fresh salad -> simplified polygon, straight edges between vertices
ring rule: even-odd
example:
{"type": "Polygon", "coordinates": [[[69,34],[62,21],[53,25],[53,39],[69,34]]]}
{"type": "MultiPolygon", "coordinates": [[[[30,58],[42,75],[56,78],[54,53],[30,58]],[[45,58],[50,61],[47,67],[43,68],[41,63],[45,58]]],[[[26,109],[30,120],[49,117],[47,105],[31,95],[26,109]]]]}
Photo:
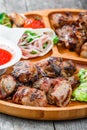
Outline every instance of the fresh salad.
{"type": "Polygon", "coordinates": [[[87,69],[81,69],[79,72],[78,77],[79,75],[80,85],[73,91],[72,96],[74,101],[79,100],[77,101],[82,101],[87,102],[87,69]]]}
{"type": "Polygon", "coordinates": [[[3,25],[7,26],[8,27],[12,27],[12,23],[9,17],[6,13],[0,13],[0,24],[3,25]]]}
{"type": "Polygon", "coordinates": [[[37,30],[33,29],[29,29],[31,30],[26,30],[20,39],[18,43],[18,45],[21,49],[22,50],[22,54],[23,56],[21,57],[25,59],[32,58],[45,55],[46,54],[52,49],[53,45],[58,43],[58,38],[55,34],[53,30],[49,29],[35,29],[37,30]]]}

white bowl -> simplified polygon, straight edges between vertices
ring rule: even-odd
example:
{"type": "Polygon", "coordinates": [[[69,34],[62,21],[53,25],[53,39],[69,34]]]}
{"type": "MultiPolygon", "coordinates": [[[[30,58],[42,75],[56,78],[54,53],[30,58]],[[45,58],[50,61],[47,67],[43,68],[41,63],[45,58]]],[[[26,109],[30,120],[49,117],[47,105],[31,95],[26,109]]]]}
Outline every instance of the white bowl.
{"type": "Polygon", "coordinates": [[[13,65],[21,59],[22,55],[22,53],[19,47],[14,43],[13,43],[10,41],[1,37],[0,38],[0,48],[3,49],[7,50],[8,51],[12,54],[12,57],[10,61],[2,65],[0,65],[0,74],[2,74],[5,70],[7,68],[13,65]]]}

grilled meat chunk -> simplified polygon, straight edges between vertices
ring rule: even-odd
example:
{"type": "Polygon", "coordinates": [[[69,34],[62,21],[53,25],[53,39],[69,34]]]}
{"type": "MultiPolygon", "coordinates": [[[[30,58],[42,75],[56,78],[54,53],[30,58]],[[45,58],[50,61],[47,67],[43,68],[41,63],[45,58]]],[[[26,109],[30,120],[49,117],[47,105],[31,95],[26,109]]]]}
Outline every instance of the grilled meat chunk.
{"type": "Polygon", "coordinates": [[[76,71],[76,67],[74,63],[70,60],[66,61],[63,61],[63,62],[61,66],[61,76],[66,78],[67,77],[71,77],[76,71]]]}
{"type": "Polygon", "coordinates": [[[5,75],[1,77],[0,84],[0,99],[4,99],[5,98],[14,92],[14,91],[16,87],[16,81],[13,76],[9,75],[5,75]]]}
{"type": "Polygon", "coordinates": [[[45,77],[43,78],[42,78],[36,81],[33,85],[33,87],[34,87],[38,89],[42,90],[46,93],[47,99],[49,104],[56,104],[56,105],[61,107],[62,106],[66,106],[69,102],[71,98],[72,91],[72,87],[75,85],[74,82],[76,80],[71,81],[72,79],[67,80],[64,78],[57,78],[53,79],[55,78],[49,78],[45,77]]]}
{"type": "Polygon", "coordinates": [[[42,73],[42,76],[53,77],[51,78],[55,77],[62,76],[60,77],[72,76],[76,70],[76,68],[73,62],[71,61],[64,61],[60,58],[56,57],[51,57],[45,60],[43,60],[38,63],[37,62],[37,66],[39,69],[41,75],[42,73]]]}
{"type": "MultiPolygon", "coordinates": [[[[57,75],[52,66],[52,62],[55,62],[56,61],[58,65],[57,66],[59,65],[62,59],[57,57],[51,57],[49,58],[48,58],[37,63],[36,65],[38,69],[40,76],[41,77],[45,76],[48,77],[54,77],[58,76],[59,73],[60,76],[60,72],[58,72],[58,73],[57,75]]],[[[56,71],[58,71],[61,69],[59,68],[57,69],[60,69],[56,71]]]]}
{"type": "Polygon", "coordinates": [[[59,13],[52,14],[50,19],[52,24],[55,28],[60,27],[61,27],[67,24],[67,23],[71,25],[73,22],[73,17],[71,13],[67,12],[66,14],[57,14],[59,13]]]}
{"type": "Polygon", "coordinates": [[[81,51],[81,48],[83,45],[87,40],[87,12],[81,12],[83,13],[79,13],[76,19],[76,17],[73,17],[71,13],[59,14],[58,13],[52,14],[51,18],[51,22],[54,27],[55,31],[59,38],[59,42],[63,45],[68,49],[74,51],[80,55],[81,51]]]}
{"type": "Polygon", "coordinates": [[[76,45],[75,51],[79,54],[80,54],[81,48],[84,43],[87,39],[87,32],[84,28],[83,30],[83,27],[82,27],[78,26],[80,27],[75,27],[74,31],[76,38],[77,36],[78,41],[76,45]]]}
{"type": "Polygon", "coordinates": [[[61,28],[56,29],[56,32],[59,37],[59,41],[65,45],[65,47],[71,50],[73,50],[77,52],[79,55],[82,44],[83,45],[87,38],[86,29],[85,31],[82,27],[78,27],[74,25],[70,26],[71,25],[66,25],[61,28]]]}
{"type": "Polygon", "coordinates": [[[18,62],[14,65],[12,75],[16,78],[21,82],[26,83],[30,81],[33,82],[38,79],[38,72],[36,66],[28,61],[29,60],[22,60],[24,61],[20,61],[18,62]]]}
{"type": "Polygon", "coordinates": [[[74,32],[75,26],[66,25],[61,28],[56,29],[56,34],[57,34],[59,38],[59,42],[63,43],[65,46],[67,48],[71,50],[75,50],[76,45],[78,42],[78,40],[74,32]]]}
{"type": "Polygon", "coordinates": [[[51,88],[48,93],[47,96],[47,97],[49,104],[56,104],[56,105],[61,107],[62,106],[66,106],[69,102],[71,98],[72,90],[70,83],[66,80],[62,78],[58,78],[53,80],[53,86],[55,87],[51,87],[51,88]]]}
{"type": "Polygon", "coordinates": [[[31,88],[26,86],[22,86],[20,87],[19,87],[17,91],[14,95],[13,98],[13,102],[20,104],[32,106],[41,107],[46,107],[47,105],[47,101],[46,96],[44,92],[44,91],[39,90],[34,88],[31,88]]]}
{"type": "Polygon", "coordinates": [[[85,28],[83,29],[87,29],[87,12],[83,12],[79,13],[79,15],[77,21],[77,22],[81,24],[79,25],[85,28]]]}
{"type": "Polygon", "coordinates": [[[87,42],[83,44],[81,48],[80,56],[86,58],[87,58],[87,42]]]}
{"type": "Polygon", "coordinates": [[[35,82],[34,81],[33,87],[37,89],[39,89],[43,91],[47,94],[49,91],[51,87],[51,85],[52,79],[51,79],[47,77],[42,77],[44,78],[41,78],[35,82]]]}

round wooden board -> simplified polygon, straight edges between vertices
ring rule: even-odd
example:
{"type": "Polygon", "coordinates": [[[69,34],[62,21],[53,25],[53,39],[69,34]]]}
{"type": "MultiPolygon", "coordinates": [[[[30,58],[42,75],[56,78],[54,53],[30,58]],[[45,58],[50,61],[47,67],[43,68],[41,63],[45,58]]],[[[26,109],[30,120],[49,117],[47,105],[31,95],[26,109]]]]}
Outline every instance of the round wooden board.
{"type": "Polygon", "coordinates": [[[42,120],[66,120],[75,119],[87,117],[87,104],[85,103],[74,102],[69,104],[67,107],[61,107],[61,108],[53,106],[43,107],[35,107],[27,106],[19,105],[12,103],[0,100],[0,112],[10,115],[18,117],[31,119],[42,120]]]}
{"type": "MultiPolygon", "coordinates": [[[[36,107],[26,106],[15,104],[14,103],[1,100],[0,101],[0,112],[3,113],[14,116],[24,118],[40,120],[67,120],[74,119],[83,118],[87,117],[87,104],[82,102],[72,102],[66,107],[58,107],[50,105],[46,107],[36,107]]],[[[27,13],[25,14],[28,18],[28,15],[34,14],[38,14],[42,16],[42,17],[45,22],[46,27],[51,27],[50,24],[49,20],[47,16],[53,12],[64,12],[68,11],[72,12],[77,13],[85,11],[85,10],[68,9],[53,9],[55,10],[36,11],[27,13]]],[[[37,58],[30,61],[35,62],[36,62],[42,59],[44,59],[50,56],[55,56],[62,57],[65,59],[70,59],[74,60],[77,65],[78,69],[81,68],[86,68],[87,64],[87,62],[83,60],[83,61],[77,58],[78,59],[72,58],[74,59],[70,58],[64,57],[61,55],[60,56],[58,50],[56,46],[54,46],[53,50],[46,55],[41,58],[37,58]]]]}

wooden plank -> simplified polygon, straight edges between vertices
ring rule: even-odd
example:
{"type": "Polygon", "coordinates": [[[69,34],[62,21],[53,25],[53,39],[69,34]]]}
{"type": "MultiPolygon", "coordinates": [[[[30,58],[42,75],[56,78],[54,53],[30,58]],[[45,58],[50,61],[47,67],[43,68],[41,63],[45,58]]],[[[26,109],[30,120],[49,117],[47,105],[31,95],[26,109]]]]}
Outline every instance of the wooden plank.
{"type": "Polygon", "coordinates": [[[64,0],[43,0],[45,1],[39,0],[26,0],[27,11],[36,10],[42,9],[46,9],[51,8],[49,9],[56,8],[80,8],[80,9],[83,7],[82,3],[83,4],[82,0],[66,0],[68,1],[64,0]]]}
{"type": "Polygon", "coordinates": [[[78,120],[66,121],[63,121],[55,122],[55,130],[87,130],[87,124],[86,126],[87,122],[87,119],[83,119],[81,120],[82,119],[78,120]]]}
{"type": "Polygon", "coordinates": [[[5,0],[5,2],[8,14],[9,13],[14,12],[23,13],[21,12],[26,12],[25,0],[5,0]]]}
{"type": "Polygon", "coordinates": [[[54,122],[55,130],[87,130],[87,119],[79,119],[79,120],[65,121],[59,121],[57,122],[58,121],[54,122]]]}
{"type": "Polygon", "coordinates": [[[54,130],[52,121],[48,122],[49,121],[43,122],[45,121],[35,121],[24,119],[13,117],[7,115],[1,114],[0,115],[0,130],[54,130]]]}
{"type": "Polygon", "coordinates": [[[0,130],[14,130],[14,129],[11,116],[7,116],[7,115],[0,114],[0,130]]]}

